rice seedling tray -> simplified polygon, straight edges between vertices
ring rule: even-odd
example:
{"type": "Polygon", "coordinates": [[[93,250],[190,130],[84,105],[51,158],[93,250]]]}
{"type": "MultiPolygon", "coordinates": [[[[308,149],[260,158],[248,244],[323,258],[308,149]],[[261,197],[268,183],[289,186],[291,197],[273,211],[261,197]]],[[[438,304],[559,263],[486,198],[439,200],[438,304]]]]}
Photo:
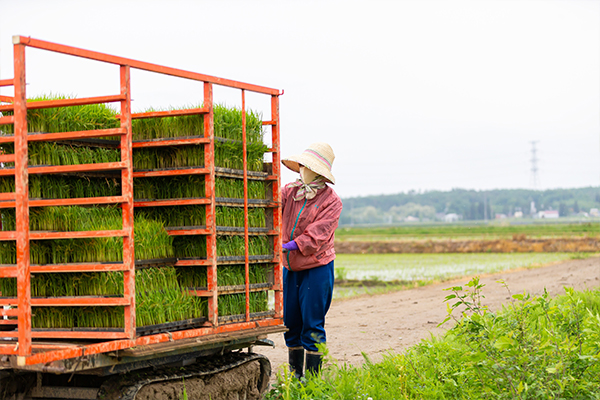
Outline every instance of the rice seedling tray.
{"type": "Polygon", "coordinates": [[[164,138],[142,139],[136,139],[131,142],[135,143],[156,142],[168,142],[184,140],[189,139],[193,139],[204,138],[204,136],[202,135],[195,135],[191,136],[186,136],[168,137],[164,138]]]}
{"type": "MultiPolygon", "coordinates": [[[[90,171],[79,172],[75,171],[69,171],[53,172],[47,175],[58,176],[65,176],[88,177],[113,178],[121,175],[121,170],[117,169],[112,170],[90,171]]],[[[30,176],[35,173],[35,169],[39,168],[50,167],[57,167],[56,165],[45,164],[41,165],[29,166],[30,172],[30,176]]],[[[14,166],[5,167],[0,168],[0,170],[15,170],[14,166]]],[[[86,166],[92,164],[76,164],[71,166],[86,166]]]]}
{"type": "MultiPolygon", "coordinates": [[[[218,286],[217,290],[219,294],[224,294],[241,293],[245,292],[245,285],[231,285],[227,286],[218,286]]],[[[249,284],[249,289],[251,292],[258,291],[270,290],[272,287],[272,283],[265,282],[263,283],[259,283],[249,284]]],[[[187,290],[206,291],[208,287],[191,287],[187,290]]]]}
{"type": "Polygon", "coordinates": [[[144,326],[136,328],[136,334],[139,336],[145,336],[149,335],[180,330],[197,328],[203,326],[207,322],[207,318],[197,318],[184,320],[165,323],[161,324],[144,326]]]}
{"type": "MultiPolygon", "coordinates": [[[[216,228],[217,232],[226,232],[243,233],[244,231],[244,227],[237,227],[221,226],[217,226],[216,228]]],[[[269,228],[258,228],[249,227],[248,230],[249,233],[258,233],[265,234],[270,232],[269,228]]]]}
{"type": "MultiPolygon", "coordinates": [[[[246,317],[245,314],[236,314],[238,315],[218,316],[219,323],[229,323],[240,322],[245,321],[246,317]]],[[[250,313],[250,320],[254,320],[267,318],[272,317],[276,314],[274,310],[269,311],[264,311],[260,312],[250,313]]]]}
{"type": "MultiPolygon", "coordinates": [[[[120,141],[116,140],[103,139],[95,138],[78,138],[76,139],[71,139],[57,140],[54,142],[58,144],[91,147],[114,148],[118,148],[120,145],[120,141]]],[[[34,132],[28,134],[31,135],[40,136],[47,134],[52,134],[47,132],[34,132]]]]}
{"type": "MultiPolygon", "coordinates": [[[[245,261],[245,256],[218,256],[217,259],[218,262],[241,262],[245,261]]],[[[274,259],[274,255],[252,255],[248,256],[248,261],[266,261],[274,259]]]]}
{"type": "Polygon", "coordinates": [[[178,259],[174,257],[168,257],[170,258],[153,259],[139,260],[135,260],[135,264],[136,268],[148,268],[162,266],[171,266],[176,263],[178,259]]]}
{"type": "MultiPolygon", "coordinates": [[[[237,178],[243,178],[243,170],[233,169],[221,167],[215,167],[215,173],[217,176],[237,178]]],[[[251,171],[247,171],[247,175],[249,179],[255,178],[259,178],[266,179],[270,175],[266,172],[251,171]]]]}
{"type": "Polygon", "coordinates": [[[73,327],[71,328],[32,328],[32,332],[124,332],[124,328],[110,328],[106,327],[102,328],[86,327],[73,327]]]}
{"type": "MultiPolygon", "coordinates": [[[[244,199],[235,198],[231,198],[217,197],[215,200],[216,205],[229,205],[240,206],[244,204],[244,199]]],[[[273,203],[269,200],[265,199],[248,199],[248,204],[258,206],[265,206],[273,203]]]]}
{"type": "MultiPolygon", "coordinates": [[[[199,226],[184,226],[172,227],[168,226],[164,228],[168,231],[189,230],[203,230],[207,228],[204,224],[199,226]]],[[[244,233],[244,227],[217,226],[216,229],[217,232],[225,232],[240,233],[244,233]]],[[[257,228],[249,227],[248,230],[249,233],[266,234],[270,232],[270,228],[257,228]]]]}

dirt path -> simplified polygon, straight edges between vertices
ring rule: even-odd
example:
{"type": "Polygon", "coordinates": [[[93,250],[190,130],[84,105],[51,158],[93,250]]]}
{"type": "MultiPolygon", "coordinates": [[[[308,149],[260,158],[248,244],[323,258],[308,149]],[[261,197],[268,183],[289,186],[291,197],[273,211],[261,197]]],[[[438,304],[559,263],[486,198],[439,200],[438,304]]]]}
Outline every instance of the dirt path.
{"type": "MultiPolygon", "coordinates": [[[[447,294],[443,289],[468,282],[469,277],[456,280],[399,292],[334,301],[326,319],[327,340],[331,356],[338,361],[359,365],[363,360],[361,352],[366,353],[374,361],[380,360],[383,354],[389,351],[399,352],[432,334],[441,334],[445,329],[436,327],[446,316],[446,308],[443,299],[447,294]]],[[[534,295],[542,294],[545,287],[552,296],[564,293],[563,286],[571,286],[576,289],[595,288],[600,286],[600,258],[591,258],[584,260],[572,260],[533,269],[525,269],[480,276],[482,281],[486,285],[482,292],[485,296],[484,303],[494,311],[509,300],[509,293],[496,281],[504,279],[513,294],[525,291],[534,295]]],[[[268,337],[276,343],[276,348],[257,347],[256,351],[267,356],[271,361],[275,372],[287,359],[287,351],[282,333],[268,337]]]]}

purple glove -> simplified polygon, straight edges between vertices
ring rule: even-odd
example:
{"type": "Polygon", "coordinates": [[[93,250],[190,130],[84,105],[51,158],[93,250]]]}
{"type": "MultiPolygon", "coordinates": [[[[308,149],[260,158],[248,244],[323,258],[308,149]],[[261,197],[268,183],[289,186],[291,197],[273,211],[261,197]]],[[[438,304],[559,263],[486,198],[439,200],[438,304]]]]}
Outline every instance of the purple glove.
{"type": "Polygon", "coordinates": [[[291,241],[282,245],[283,249],[290,251],[294,251],[300,249],[294,240],[291,241]]]}

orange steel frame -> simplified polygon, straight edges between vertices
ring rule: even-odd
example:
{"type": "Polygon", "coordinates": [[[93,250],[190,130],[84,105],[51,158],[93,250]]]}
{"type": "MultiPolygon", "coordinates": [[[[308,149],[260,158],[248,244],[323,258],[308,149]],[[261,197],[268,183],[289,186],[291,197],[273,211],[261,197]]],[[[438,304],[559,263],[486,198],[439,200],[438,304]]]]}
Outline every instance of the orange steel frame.
{"type": "Polygon", "coordinates": [[[0,155],[0,162],[15,162],[14,170],[0,169],[0,176],[15,176],[15,193],[0,193],[0,208],[15,208],[17,230],[0,232],[0,240],[16,240],[17,266],[0,268],[0,278],[17,278],[17,300],[0,300],[0,306],[13,306],[9,309],[0,308],[0,324],[9,323],[2,316],[17,317],[17,331],[0,332],[0,336],[17,338],[16,343],[0,344],[0,355],[16,356],[16,366],[25,366],[51,362],[86,355],[104,353],[138,346],[256,328],[283,325],[283,303],[281,261],[280,135],[279,106],[279,90],[105,54],[21,36],[14,36],[14,78],[0,80],[0,86],[14,86],[14,97],[0,96],[0,102],[9,103],[0,105],[0,111],[13,111],[15,115],[0,117],[0,125],[14,124],[14,137],[0,137],[0,143],[14,143],[15,155],[0,155]],[[207,235],[207,260],[181,260],[175,265],[194,265],[207,268],[207,290],[197,294],[208,297],[209,307],[208,323],[204,327],[140,337],[136,336],[135,311],[135,275],[133,225],[133,213],[134,207],[191,204],[206,205],[206,228],[174,233],[207,235]],[[244,157],[243,164],[245,225],[244,230],[245,243],[246,309],[245,322],[219,325],[218,306],[215,201],[214,131],[213,126],[213,85],[241,89],[244,157]],[[262,123],[272,128],[272,175],[267,177],[272,187],[273,230],[268,233],[273,236],[274,272],[275,316],[251,321],[249,312],[248,197],[248,180],[246,152],[246,91],[268,95],[271,99],[271,119],[262,123]],[[28,103],[26,99],[25,47],[30,47],[112,64],[119,65],[120,91],[119,95],[43,101],[28,103]],[[203,108],[140,113],[131,113],[130,74],[132,68],[204,82],[203,108]],[[73,232],[29,232],[29,207],[89,204],[121,204],[124,225],[121,230],[73,232]],[[36,240],[111,236],[123,238],[123,264],[104,264],[100,263],[30,266],[29,241],[36,240]],[[27,142],[40,140],[61,140],[120,135],[121,162],[63,166],[28,167],[27,142]],[[28,135],[26,115],[28,109],[72,106],[109,102],[120,102],[120,128],[112,129],[54,133],[41,135],[28,135]],[[72,172],[109,171],[121,170],[122,196],[89,198],[29,200],[27,175],[72,172]],[[101,271],[124,271],[124,295],[120,298],[83,297],[31,298],[30,281],[32,273],[95,272],[101,271]],[[123,306],[125,310],[125,323],[123,332],[73,331],[31,331],[31,306],[123,306]],[[143,202],[133,202],[133,177],[170,176],[184,173],[205,175],[206,194],[204,199],[184,199],[143,202]],[[134,172],[132,165],[132,148],[202,144],[205,150],[205,164],[203,168],[172,171],[134,172]],[[161,117],[204,113],[204,138],[175,139],[132,143],[132,119],[161,117]],[[37,343],[31,339],[92,339],[105,340],[84,346],[66,343],[49,345],[37,343]]]}

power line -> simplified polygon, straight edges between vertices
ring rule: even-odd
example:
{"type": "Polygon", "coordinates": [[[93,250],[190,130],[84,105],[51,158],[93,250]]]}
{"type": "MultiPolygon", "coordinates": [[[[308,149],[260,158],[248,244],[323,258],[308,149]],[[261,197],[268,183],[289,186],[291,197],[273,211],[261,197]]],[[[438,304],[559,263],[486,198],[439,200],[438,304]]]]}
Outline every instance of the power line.
{"type": "Polygon", "coordinates": [[[532,156],[530,162],[531,160],[531,175],[530,182],[532,189],[538,189],[539,187],[539,182],[537,162],[538,162],[536,144],[540,141],[532,141],[530,142],[532,146],[531,151],[532,156]]]}

